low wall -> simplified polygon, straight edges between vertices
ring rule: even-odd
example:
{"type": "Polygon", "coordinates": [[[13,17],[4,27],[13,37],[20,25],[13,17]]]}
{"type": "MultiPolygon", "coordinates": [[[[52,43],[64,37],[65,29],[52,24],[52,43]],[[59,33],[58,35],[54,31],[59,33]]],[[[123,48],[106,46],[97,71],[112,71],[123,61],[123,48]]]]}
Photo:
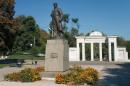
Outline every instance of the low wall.
{"type": "Polygon", "coordinates": [[[69,61],[78,61],[77,52],[77,48],[74,48],[70,47],[69,50],[69,61]]]}

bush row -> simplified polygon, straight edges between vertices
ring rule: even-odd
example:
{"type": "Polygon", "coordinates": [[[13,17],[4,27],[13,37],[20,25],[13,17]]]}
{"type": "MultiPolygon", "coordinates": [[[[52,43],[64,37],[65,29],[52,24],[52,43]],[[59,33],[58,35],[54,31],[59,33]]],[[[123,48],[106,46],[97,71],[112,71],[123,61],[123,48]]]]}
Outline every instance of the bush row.
{"type": "Polygon", "coordinates": [[[96,80],[97,82],[99,78],[98,71],[97,70],[91,67],[89,67],[85,69],[83,69],[79,66],[75,66],[75,67],[71,69],[69,73],[66,74],[62,74],[58,73],[55,78],[55,82],[58,84],[66,84],[77,85],[88,84],[92,84],[96,83],[96,80]]]}
{"type": "Polygon", "coordinates": [[[30,68],[27,68],[23,70],[19,71],[21,72],[16,72],[9,74],[5,75],[4,79],[8,81],[18,81],[27,82],[31,82],[41,80],[40,72],[44,71],[44,67],[38,67],[34,69],[30,68]]]}

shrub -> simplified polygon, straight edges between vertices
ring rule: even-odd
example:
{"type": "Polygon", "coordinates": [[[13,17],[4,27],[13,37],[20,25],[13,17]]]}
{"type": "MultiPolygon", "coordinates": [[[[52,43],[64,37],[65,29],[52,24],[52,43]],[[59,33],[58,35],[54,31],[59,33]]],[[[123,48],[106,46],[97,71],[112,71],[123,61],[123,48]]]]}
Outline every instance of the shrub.
{"type": "Polygon", "coordinates": [[[40,73],[41,72],[44,70],[44,67],[38,67],[34,69],[28,68],[25,69],[20,71],[21,72],[13,73],[9,74],[4,77],[6,79],[4,80],[16,81],[29,82],[31,82],[41,80],[40,73]]]}
{"type": "Polygon", "coordinates": [[[71,68],[69,73],[65,74],[61,75],[63,74],[57,74],[55,79],[57,84],[81,84],[82,82],[80,75],[80,73],[84,70],[79,66],[74,66],[74,68],[71,68]]]}
{"type": "Polygon", "coordinates": [[[43,72],[44,70],[44,66],[40,66],[42,67],[38,67],[33,70],[36,70],[38,72],[43,72]]]}
{"type": "Polygon", "coordinates": [[[64,76],[64,84],[70,84],[70,83],[74,85],[78,84],[82,84],[82,80],[79,74],[80,73],[74,74],[72,72],[70,73],[69,73],[65,75],[64,76]]]}
{"type": "Polygon", "coordinates": [[[20,76],[21,74],[20,78],[21,80],[19,81],[26,82],[31,82],[41,80],[41,78],[39,72],[35,69],[28,68],[23,70],[22,69],[20,76]]]}
{"type": "Polygon", "coordinates": [[[64,84],[64,76],[62,74],[58,73],[57,75],[56,73],[55,82],[58,84],[64,84]]]}
{"type": "Polygon", "coordinates": [[[82,78],[84,83],[90,84],[94,84],[98,79],[98,71],[95,69],[91,67],[86,68],[84,71],[82,71],[80,75],[82,78]]]}
{"type": "Polygon", "coordinates": [[[57,74],[55,79],[57,84],[68,84],[77,85],[86,84],[84,83],[89,84],[94,84],[98,79],[98,71],[96,69],[89,67],[85,69],[83,69],[79,66],[75,66],[75,67],[71,69],[69,73],[65,74],[57,74]]]}
{"type": "Polygon", "coordinates": [[[79,66],[74,66],[74,68],[71,68],[69,73],[65,74],[61,75],[63,74],[58,73],[55,78],[55,82],[58,84],[66,84],[70,83],[73,84],[77,84],[81,83],[81,78],[80,80],[81,76],[80,78],[80,72],[84,70],[79,66]]]}
{"type": "Polygon", "coordinates": [[[71,69],[70,72],[66,77],[67,77],[68,75],[69,79],[68,81],[70,81],[66,83],[70,83],[70,82],[74,84],[82,84],[82,80],[80,74],[83,70],[81,67],[82,66],[73,66],[75,67],[71,69]]]}
{"type": "Polygon", "coordinates": [[[20,73],[19,72],[15,73],[16,72],[9,74],[5,75],[5,78],[4,76],[5,80],[9,81],[10,80],[15,81],[19,81],[20,79],[20,73]]]}

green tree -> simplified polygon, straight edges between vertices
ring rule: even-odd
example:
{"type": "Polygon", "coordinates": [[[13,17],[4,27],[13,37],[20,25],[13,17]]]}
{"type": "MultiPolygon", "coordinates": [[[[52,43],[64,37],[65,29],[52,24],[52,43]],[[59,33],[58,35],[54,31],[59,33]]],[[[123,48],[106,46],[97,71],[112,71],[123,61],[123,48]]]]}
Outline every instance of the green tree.
{"type": "Polygon", "coordinates": [[[39,53],[45,53],[45,49],[47,40],[49,37],[48,33],[44,30],[42,29],[37,29],[38,32],[40,36],[39,39],[40,40],[40,44],[39,48],[41,52],[39,53]]]}
{"type": "Polygon", "coordinates": [[[70,38],[69,36],[69,42],[68,42],[70,47],[75,47],[76,45],[76,38],[75,38],[78,34],[78,30],[74,28],[72,28],[70,32],[70,36],[69,34],[70,38]]]}
{"type": "Polygon", "coordinates": [[[0,46],[1,52],[0,52],[2,55],[3,51],[3,50],[7,52],[8,51],[10,50],[11,52],[12,47],[14,42],[15,36],[16,33],[18,28],[17,27],[17,22],[13,17],[15,13],[14,8],[15,0],[0,0],[0,46]]]}
{"type": "Polygon", "coordinates": [[[68,31],[68,37],[69,35],[68,40],[68,42],[70,47],[75,47],[76,45],[76,38],[75,38],[78,34],[79,36],[79,33],[78,28],[79,30],[78,23],[79,25],[78,20],[79,22],[78,18],[73,18],[72,19],[71,18],[73,25],[70,31],[69,33],[68,31]],[[75,28],[75,26],[76,26],[76,27],[75,28]]]}
{"type": "Polygon", "coordinates": [[[24,16],[20,16],[15,19],[19,20],[19,31],[18,31],[16,39],[14,44],[13,49],[14,52],[23,51],[27,51],[31,49],[32,48],[30,44],[34,45],[33,46],[33,47],[36,46],[41,46],[40,39],[39,40],[40,36],[40,33],[38,32],[39,28],[35,21],[35,19],[31,16],[26,16],[28,17],[24,16]]]}
{"type": "Polygon", "coordinates": [[[71,27],[74,28],[79,29],[79,19],[77,18],[72,18],[72,23],[75,24],[71,27]]]}
{"type": "Polygon", "coordinates": [[[129,59],[130,57],[130,40],[125,40],[124,38],[120,37],[118,37],[117,40],[118,46],[122,47],[126,47],[126,50],[127,48],[129,59]]]}
{"type": "Polygon", "coordinates": [[[118,46],[122,47],[126,46],[126,41],[123,39],[125,38],[119,37],[117,39],[118,46]]]}
{"type": "Polygon", "coordinates": [[[63,23],[63,26],[62,27],[64,32],[67,32],[68,29],[67,24],[69,21],[69,14],[64,14],[62,19],[63,23]]]}

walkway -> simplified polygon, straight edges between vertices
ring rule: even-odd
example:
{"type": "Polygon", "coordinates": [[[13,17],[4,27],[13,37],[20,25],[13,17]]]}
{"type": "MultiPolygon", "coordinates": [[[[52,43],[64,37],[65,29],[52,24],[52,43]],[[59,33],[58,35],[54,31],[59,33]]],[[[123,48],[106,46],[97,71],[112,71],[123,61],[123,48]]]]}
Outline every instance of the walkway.
{"type": "MultiPolygon", "coordinates": [[[[76,64],[80,65],[85,68],[89,66],[91,66],[97,69],[100,73],[100,78],[99,82],[95,85],[93,86],[130,86],[130,63],[114,63],[110,62],[112,63],[106,62],[72,62],[71,61],[70,66],[76,64]]],[[[0,86],[16,86],[14,85],[19,86],[66,86],[64,85],[58,85],[53,82],[55,81],[49,81],[44,80],[40,81],[31,83],[26,83],[16,82],[12,82],[2,81],[0,82],[0,86]]],[[[18,68],[3,68],[5,69],[0,69],[0,77],[2,77],[3,73],[6,72],[14,70],[17,70],[18,72],[18,68]]]]}
{"type": "MultiPolygon", "coordinates": [[[[93,86],[130,86],[130,63],[118,63],[110,62],[112,63],[106,62],[76,62],[79,64],[85,66],[92,66],[99,70],[100,72],[101,77],[100,78],[99,82],[95,85],[93,86]]],[[[75,64],[73,61],[71,64],[75,64]]]]}

